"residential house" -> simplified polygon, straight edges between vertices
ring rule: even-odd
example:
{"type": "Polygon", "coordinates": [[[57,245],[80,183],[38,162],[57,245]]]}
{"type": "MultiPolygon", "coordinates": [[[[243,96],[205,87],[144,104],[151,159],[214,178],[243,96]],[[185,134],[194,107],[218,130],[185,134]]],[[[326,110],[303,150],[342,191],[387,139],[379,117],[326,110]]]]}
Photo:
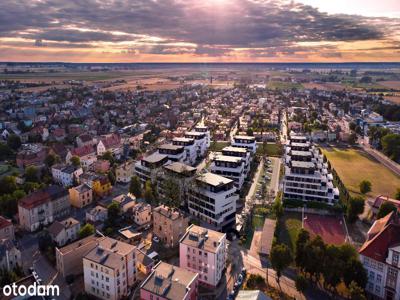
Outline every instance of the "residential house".
{"type": "Polygon", "coordinates": [[[176,266],[174,266],[164,262],[159,262],[153,269],[151,273],[143,282],[140,287],[140,299],[146,300],[161,299],[188,300],[194,300],[198,299],[198,274],[176,266]]]}
{"type": "Polygon", "coordinates": [[[135,172],[143,184],[148,180],[155,182],[157,174],[158,174],[163,165],[166,165],[169,161],[168,156],[166,155],[162,155],[157,153],[153,153],[153,154],[143,158],[135,163],[135,172]]]}
{"type": "Polygon", "coordinates": [[[80,175],[84,173],[81,167],[76,167],[72,165],[68,165],[56,164],[58,165],[53,165],[51,169],[52,171],[52,176],[54,181],[58,183],[59,183],[65,187],[68,187],[74,185],[74,183],[78,183],[80,175]]]}
{"type": "Polygon", "coordinates": [[[134,174],[134,168],[135,164],[134,161],[130,160],[116,167],[116,181],[122,183],[129,183],[131,179],[134,174]]]}
{"type": "Polygon", "coordinates": [[[79,237],[80,223],[79,221],[71,217],[61,221],[56,221],[51,224],[48,228],[49,233],[53,240],[57,246],[61,247],[75,240],[79,237]]]}
{"type": "Polygon", "coordinates": [[[118,156],[122,153],[122,148],[120,135],[113,133],[111,134],[105,135],[100,137],[99,141],[96,147],[96,151],[99,156],[103,155],[105,152],[110,151],[113,155],[118,156]]]}
{"type": "Polygon", "coordinates": [[[85,183],[84,183],[80,185],[69,189],[69,197],[71,205],[75,207],[80,208],[84,207],[92,203],[93,201],[93,191],[91,187],[85,183]]]}
{"type": "Polygon", "coordinates": [[[88,212],[86,212],[86,220],[87,222],[95,225],[98,224],[102,224],[108,217],[108,210],[105,208],[101,206],[96,206],[88,212]]]}
{"type": "Polygon", "coordinates": [[[139,202],[133,207],[132,208],[132,217],[134,221],[137,225],[142,226],[151,222],[152,220],[152,208],[150,204],[147,204],[143,202],[139,202]]]}
{"type": "Polygon", "coordinates": [[[180,267],[199,274],[199,282],[204,285],[210,288],[215,288],[220,281],[226,269],[227,249],[226,234],[215,231],[198,226],[192,224],[192,225],[187,228],[186,232],[180,241],[180,248],[179,253],[180,263],[180,267]]]}
{"type": "Polygon", "coordinates": [[[15,242],[9,239],[1,239],[0,242],[0,270],[5,270],[12,271],[18,266],[22,266],[21,256],[21,252],[20,251],[16,246],[15,242]]]}
{"type": "Polygon", "coordinates": [[[70,206],[68,192],[63,188],[55,184],[44,189],[33,192],[18,201],[18,211],[19,223],[22,228],[29,231],[35,231],[41,227],[39,226],[48,225],[58,219],[68,216],[70,211],[70,206]]]}
{"type": "Polygon", "coordinates": [[[0,240],[6,239],[15,240],[15,233],[14,226],[11,220],[4,218],[6,217],[0,216],[0,240]]]}
{"type": "Polygon", "coordinates": [[[180,239],[186,231],[189,223],[189,218],[180,211],[179,210],[170,208],[164,205],[162,205],[153,209],[153,234],[158,237],[163,243],[165,247],[174,247],[178,245],[180,239]]]}

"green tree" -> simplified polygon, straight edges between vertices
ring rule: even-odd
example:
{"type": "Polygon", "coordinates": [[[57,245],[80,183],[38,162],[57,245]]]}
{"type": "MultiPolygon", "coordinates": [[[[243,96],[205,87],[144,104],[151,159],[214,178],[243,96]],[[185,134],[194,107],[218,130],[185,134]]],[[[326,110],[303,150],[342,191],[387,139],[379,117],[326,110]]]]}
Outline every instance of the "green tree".
{"type": "Polygon", "coordinates": [[[370,181],[366,180],[364,180],[360,182],[359,187],[360,191],[362,194],[366,194],[371,191],[371,189],[372,185],[370,181]]]}
{"type": "Polygon", "coordinates": [[[358,258],[351,258],[351,259],[346,262],[345,262],[343,270],[343,280],[347,287],[350,287],[351,282],[356,282],[359,287],[365,288],[368,279],[366,270],[364,268],[362,264],[359,260],[358,258]]]}
{"type": "Polygon", "coordinates": [[[303,270],[306,263],[306,259],[307,255],[305,251],[305,248],[307,244],[310,240],[310,235],[308,231],[304,229],[300,229],[300,231],[297,237],[295,251],[295,262],[298,267],[302,270],[303,270]]]}
{"type": "Polygon", "coordinates": [[[308,279],[304,276],[300,274],[296,276],[295,283],[296,288],[299,292],[304,293],[307,289],[309,284],[308,279]]]}
{"type": "Polygon", "coordinates": [[[153,204],[155,201],[155,196],[152,185],[150,180],[147,180],[145,184],[145,188],[144,195],[145,200],[150,204],[153,204]]]}
{"type": "Polygon", "coordinates": [[[350,300],[365,300],[368,298],[366,298],[364,289],[359,286],[356,282],[352,281],[350,285],[349,286],[350,300]]]}
{"type": "Polygon", "coordinates": [[[350,145],[354,145],[355,144],[357,140],[357,136],[356,133],[352,133],[349,135],[348,142],[350,145]]]}
{"type": "Polygon", "coordinates": [[[107,174],[107,176],[111,184],[114,185],[116,182],[116,178],[113,171],[111,169],[107,174]]]}
{"type": "Polygon", "coordinates": [[[51,153],[46,156],[45,161],[46,166],[50,168],[52,166],[57,162],[57,156],[51,153]]]}
{"type": "Polygon", "coordinates": [[[386,135],[381,139],[382,148],[383,152],[387,155],[392,159],[396,161],[400,161],[400,135],[398,134],[390,133],[386,135]]]}
{"type": "Polygon", "coordinates": [[[272,208],[273,210],[273,211],[278,219],[283,215],[284,211],[283,205],[282,202],[282,194],[280,191],[277,195],[272,208]]]}
{"type": "Polygon", "coordinates": [[[14,176],[5,176],[0,179],[0,195],[5,194],[9,194],[14,192],[17,188],[16,180],[14,176]]]}
{"type": "Polygon", "coordinates": [[[80,228],[79,233],[79,238],[83,238],[91,235],[95,233],[95,229],[93,225],[88,223],[86,224],[80,228]]]}
{"type": "Polygon", "coordinates": [[[34,166],[28,166],[25,170],[25,178],[27,182],[35,182],[33,183],[39,182],[39,174],[38,169],[34,166]]]}
{"type": "Polygon", "coordinates": [[[252,128],[248,128],[246,132],[247,135],[252,136],[253,136],[254,133],[252,128]]]}
{"type": "Polygon", "coordinates": [[[110,162],[110,166],[114,166],[113,165],[115,161],[112,153],[113,152],[107,151],[101,156],[102,159],[107,160],[110,162]]]}
{"type": "Polygon", "coordinates": [[[292,255],[290,249],[284,244],[276,244],[272,247],[270,255],[270,260],[272,268],[276,271],[278,284],[279,283],[282,273],[292,262],[292,255]]]}
{"type": "Polygon", "coordinates": [[[117,218],[118,218],[120,212],[120,208],[118,204],[119,203],[113,202],[107,207],[108,211],[108,219],[115,220],[117,218]]]}
{"type": "Polygon", "coordinates": [[[358,216],[359,215],[363,213],[364,209],[365,202],[363,198],[361,197],[351,197],[349,200],[349,202],[347,208],[347,217],[350,222],[354,222],[357,220],[358,216]]]}
{"type": "Polygon", "coordinates": [[[132,177],[130,182],[129,191],[131,193],[137,198],[141,198],[142,196],[143,191],[142,190],[141,183],[139,177],[135,175],[135,176],[132,177]]]}
{"type": "Polygon", "coordinates": [[[12,150],[7,144],[3,143],[0,142],[0,160],[5,160],[11,158],[13,154],[13,152],[12,150]]]}
{"type": "Polygon", "coordinates": [[[163,181],[163,189],[165,197],[165,204],[170,207],[173,208],[179,207],[181,204],[181,195],[180,186],[178,182],[175,179],[171,178],[167,178],[167,179],[163,181]]]}
{"type": "Polygon", "coordinates": [[[17,150],[18,150],[21,145],[21,141],[20,137],[14,134],[10,134],[7,140],[7,145],[12,149],[16,151],[17,150]]]}
{"type": "Polygon", "coordinates": [[[400,188],[397,188],[395,195],[395,199],[398,200],[400,200],[400,188]]]}
{"type": "Polygon", "coordinates": [[[70,160],[73,166],[74,165],[75,167],[79,167],[81,165],[80,158],[77,156],[72,156],[70,160]]]}
{"type": "Polygon", "coordinates": [[[318,281],[323,270],[323,265],[322,263],[324,260],[326,250],[326,246],[321,237],[317,236],[311,240],[306,244],[304,252],[305,252],[304,267],[304,271],[309,274],[318,281]],[[316,263],[315,260],[317,258],[320,263],[316,263]]]}
{"type": "Polygon", "coordinates": [[[323,262],[322,274],[324,278],[324,287],[329,287],[334,290],[339,283],[340,283],[342,274],[342,268],[343,262],[339,256],[339,248],[334,245],[328,245],[326,248],[325,254],[323,262]]]}
{"type": "Polygon", "coordinates": [[[386,202],[383,202],[378,211],[376,218],[379,219],[384,217],[393,211],[397,211],[397,207],[392,203],[388,201],[384,201],[386,202]]]}

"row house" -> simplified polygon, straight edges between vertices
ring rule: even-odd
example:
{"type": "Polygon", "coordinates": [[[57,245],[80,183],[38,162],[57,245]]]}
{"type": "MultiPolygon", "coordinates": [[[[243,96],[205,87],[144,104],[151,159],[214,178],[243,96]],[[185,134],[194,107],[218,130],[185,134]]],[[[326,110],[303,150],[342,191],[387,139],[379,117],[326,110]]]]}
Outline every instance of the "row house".
{"type": "Polygon", "coordinates": [[[70,212],[70,205],[68,193],[64,188],[56,185],[52,185],[44,189],[33,192],[18,201],[18,214],[20,226],[24,229],[32,232],[40,228],[40,226],[47,225],[58,219],[68,216],[70,212]]]}

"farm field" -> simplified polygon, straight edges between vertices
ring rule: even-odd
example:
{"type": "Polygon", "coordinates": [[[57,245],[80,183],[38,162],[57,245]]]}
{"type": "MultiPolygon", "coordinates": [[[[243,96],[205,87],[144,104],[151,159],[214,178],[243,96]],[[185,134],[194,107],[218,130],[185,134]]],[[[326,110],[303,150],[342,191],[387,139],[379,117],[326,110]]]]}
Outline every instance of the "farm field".
{"type": "Polygon", "coordinates": [[[269,81],[267,85],[267,88],[271,89],[282,90],[292,89],[294,88],[299,89],[303,89],[303,88],[302,84],[298,83],[289,82],[279,81],[269,81]]]}
{"type": "Polygon", "coordinates": [[[400,90],[400,81],[380,81],[379,84],[388,88],[393,89],[400,90]]]}
{"type": "Polygon", "coordinates": [[[363,151],[354,149],[322,148],[323,153],[326,155],[332,166],[336,171],[351,194],[355,195],[359,195],[359,183],[363,180],[369,180],[372,184],[372,190],[367,196],[374,197],[381,195],[394,196],[396,189],[400,187],[400,178],[395,174],[363,151]]]}
{"type": "Polygon", "coordinates": [[[303,86],[308,89],[315,89],[313,88],[320,90],[327,90],[331,91],[338,90],[342,90],[346,88],[347,87],[341,84],[342,83],[334,82],[328,82],[324,83],[303,83],[303,86]]]}
{"type": "Polygon", "coordinates": [[[400,104],[400,94],[399,94],[395,96],[384,96],[384,99],[396,104],[400,104]]]}

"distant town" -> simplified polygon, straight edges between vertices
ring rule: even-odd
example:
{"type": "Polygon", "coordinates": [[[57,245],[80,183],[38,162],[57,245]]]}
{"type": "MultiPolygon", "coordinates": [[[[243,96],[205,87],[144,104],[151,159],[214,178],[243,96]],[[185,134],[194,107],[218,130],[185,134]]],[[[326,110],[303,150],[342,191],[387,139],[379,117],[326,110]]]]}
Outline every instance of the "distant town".
{"type": "Polygon", "coordinates": [[[110,300],[281,299],[400,299],[400,64],[75,64],[53,63],[0,63],[0,279],[1,299],[99,299],[110,300]],[[25,293],[32,284],[60,287],[58,296],[18,297],[9,293],[13,284],[25,293]]]}

